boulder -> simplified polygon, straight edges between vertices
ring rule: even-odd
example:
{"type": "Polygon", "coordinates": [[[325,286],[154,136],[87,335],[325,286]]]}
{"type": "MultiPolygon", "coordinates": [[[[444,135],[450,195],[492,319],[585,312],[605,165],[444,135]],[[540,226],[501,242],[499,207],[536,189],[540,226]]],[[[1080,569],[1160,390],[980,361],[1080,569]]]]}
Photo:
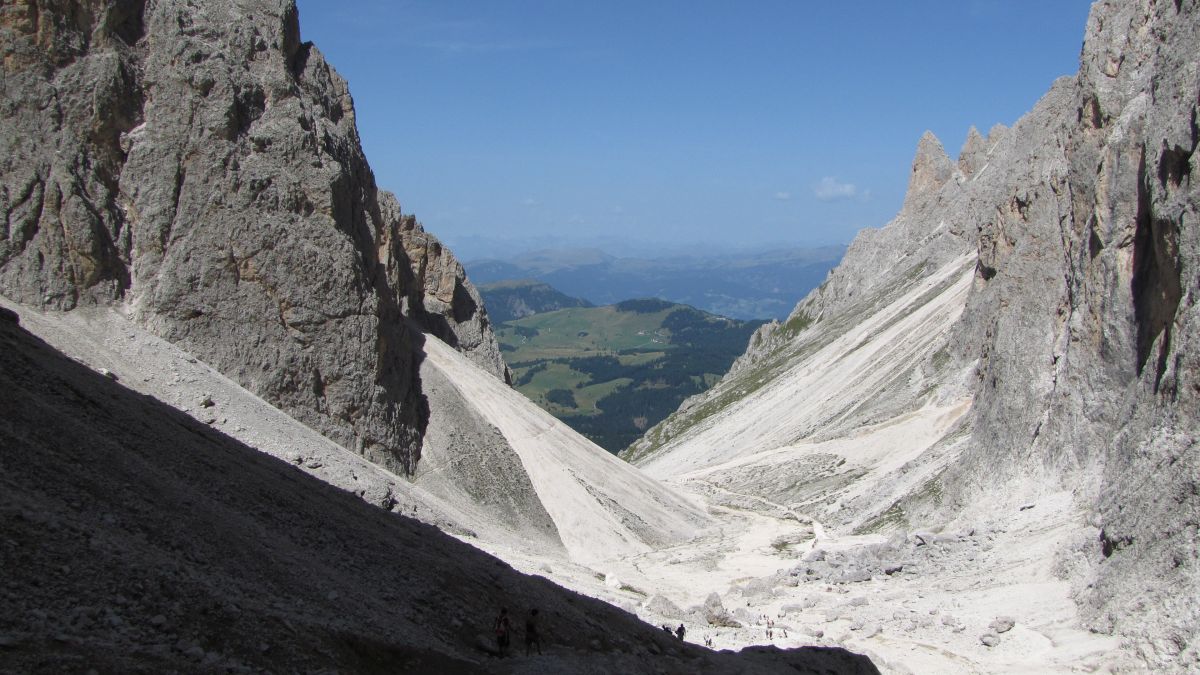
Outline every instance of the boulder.
{"type": "Polygon", "coordinates": [[[730,614],[728,610],[722,604],[719,594],[712,592],[706,599],[702,607],[702,611],[705,621],[712,626],[737,628],[742,626],[730,614]]]}
{"type": "Polygon", "coordinates": [[[1007,632],[1015,626],[1015,619],[1008,616],[1001,616],[992,621],[989,626],[989,630],[991,633],[1000,634],[1007,632]]]}

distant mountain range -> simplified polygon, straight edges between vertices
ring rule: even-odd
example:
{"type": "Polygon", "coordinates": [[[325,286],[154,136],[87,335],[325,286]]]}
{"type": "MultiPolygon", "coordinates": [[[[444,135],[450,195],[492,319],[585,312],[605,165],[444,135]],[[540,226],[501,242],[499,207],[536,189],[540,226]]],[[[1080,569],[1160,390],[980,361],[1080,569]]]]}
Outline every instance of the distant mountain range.
{"type": "Polygon", "coordinates": [[[738,319],[784,319],[799,299],[821,283],[846,251],[843,245],[815,248],[792,248],[752,254],[712,255],[685,255],[657,258],[626,258],[613,256],[599,249],[553,249],[530,252],[508,259],[478,259],[464,264],[472,281],[480,286],[519,279],[532,279],[547,283],[567,295],[584,299],[596,305],[608,305],[631,298],[652,297],[692,306],[711,313],[738,319]]]}
{"type": "Polygon", "coordinates": [[[594,307],[592,303],[586,300],[566,295],[546,283],[530,279],[518,279],[483,285],[477,287],[483,299],[489,316],[495,324],[503,323],[535,314],[573,307],[594,307]]]}
{"type": "MultiPolygon", "coordinates": [[[[514,386],[540,406],[609,452],[619,452],[676,409],[685,398],[709,389],[745,349],[750,336],[764,322],[727,319],[691,307],[656,299],[639,299],[601,307],[575,307],[536,314],[495,326],[497,337],[514,374],[514,386]]],[[[525,284],[519,288],[545,295],[549,286],[525,284]]],[[[509,286],[506,297],[529,305],[509,286]]],[[[494,309],[488,293],[483,294],[490,314],[494,309]]]]}

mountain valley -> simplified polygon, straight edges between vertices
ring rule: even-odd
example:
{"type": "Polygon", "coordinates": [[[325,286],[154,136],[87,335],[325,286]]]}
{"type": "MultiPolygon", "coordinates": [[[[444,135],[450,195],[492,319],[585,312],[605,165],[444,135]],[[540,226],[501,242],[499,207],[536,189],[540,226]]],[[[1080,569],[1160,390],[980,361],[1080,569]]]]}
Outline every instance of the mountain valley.
{"type": "Polygon", "coordinates": [[[1098,0],[1090,10],[1077,75],[1062,78],[1012,127],[970,132],[955,160],[931,132],[918,139],[903,207],[889,224],[861,231],[849,247],[675,260],[618,259],[599,251],[548,251],[465,265],[377,183],[361,147],[349,85],[308,41],[292,0],[67,2],[21,2],[1,10],[0,132],[0,560],[0,672],[828,673],[1193,672],[1200,669],[1200,501],[1198,191],[1191,181],[1200,112],[1200,7],[1194,2],[1098,0]],[[540,611],[543,654],[504,648],[496,629],[501,606],[512,612],[516,643],[533,608],[540,611]],[[580,425],[611,414],[629,418],[617,435],[580,425]],[[630,402],[605,407],[623,389],[630,402]]]}
{"type": "Polygon", "coordinates": [[[627,300],[610,306],[571,308],[531,315],[496,327],[497,339],[513,372],[513,387],[589,439],[613,453],[619,452],[676,409],[686,397],[702,392],[716,382],[745,348],[750,335],[764,322],[726,319],[686,306],[655,299],[627,300]]]}

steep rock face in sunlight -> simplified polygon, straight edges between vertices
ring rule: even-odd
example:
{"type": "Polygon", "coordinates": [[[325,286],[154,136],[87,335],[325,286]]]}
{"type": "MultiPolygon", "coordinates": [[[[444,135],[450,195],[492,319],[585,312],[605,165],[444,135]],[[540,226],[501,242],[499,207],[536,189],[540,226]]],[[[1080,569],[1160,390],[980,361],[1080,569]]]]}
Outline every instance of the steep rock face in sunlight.
{"type": "Polygon", "coordinates": [[[1061,79],[1012,129],[996,128],[984,138],[972,129],[955,169],[929,135],[921,139],[908,196],[898,217],[881,230],[861,233],[827,283],[801,302],[787,322],[764,327],[723,383],[683,407],[624,454],[654,475],[684,480],[700,477],[804,508],[831,524],[858,531],[892,531],[987,510],[998,511],[1053,490],[1071,490],[1078,510],[1077,542],[1048,563],[1075,579],[1083,620],[1098,630],[1123,635],[1130,650],[1155,667],[1200,667],[1200,610],[1189,600],[1200,594],[1198,456],[1200,318],[1194,304],[1200,289],[1197,189],[1192,176],[1200,120],[1200,10],[1193,2],[1098,2],[1091,11],[1078,76],[1061,79]]]}
{"type": "Polygon", "coordinates": [[[292,2],[122,2],[17,3],[3,9],[4,78],[0,85],[0,207],[7,225],[0,233],[0,291],[25,304],[61,310],[89,304],[123,303],[158,334],[181,345],[331,438],[400,473],[415,470],[428,413],[418,384],[418,328],[430,331],[503,379],[507,373],[479,298],[451,253],[401,210],[393,195],[377,189],[359,143],[350,91],[313,45],[300,41],[297,12],[292,2]]]}
{"type": "MultiPolygon", "coordinates": [[[[453,254],[376,185],[359,143],[349,88],[311,43],[301,43],[295,4],[283,1],[24,3],[3,10],[4,75],[0,92],[7,113],[0,120],[0,205],[8,225],[0,234],[0,294],[41,310],[112,307],[340,445],[411,481],[417,494],[440,500],[420,513],[431,522],[511,547],[587,560],[684,540],[706,521],[705,515],[657,482],[643,479],[623,463],[588,458],[602,451],[548,419],[506,436],[504,422],[529,418],[534,404],[506,390],[510,377],[478,293],[453,254]],[[486,416],[464,392],[464,377],[478,390],[481,376],[498,390],[487,395],[509,407],[486,416]],[[554,439],[569,461],[552,474],[527,456],[531,448],[548,453],[543,436],[554,439]],[[426,355],[445,344],[466,358],[451,379],[426,355]],[[622,476],[637,490],[622,492],[616,484],[622,476]],[[570,488],[549,484],[570,479],[570,488]]],[[[402,489],[395,485],[378,503],[398,500],[402,489]]]]}

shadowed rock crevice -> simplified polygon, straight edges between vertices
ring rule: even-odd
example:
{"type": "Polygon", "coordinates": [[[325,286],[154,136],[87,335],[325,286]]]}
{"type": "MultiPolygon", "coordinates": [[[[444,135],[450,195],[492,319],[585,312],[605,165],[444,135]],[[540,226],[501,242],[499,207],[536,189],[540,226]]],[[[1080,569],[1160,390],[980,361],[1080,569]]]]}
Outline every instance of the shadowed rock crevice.
{"type": "Polygon", "coordinates": [[[1155,383],[1156,389],[1164,375],[1171,346],[1172,328],[1182,295],[1181,270],[1178,248],[1178,233],[1175,221],[1158,216],[1151,205],[1151,187],[1146,180],[1144,156],[1139,171],[1139,185],[1133,253],[1133,274],[1131,284],[1137,333],[1137,368],[1140,376],[1151,356],[1154,345],[1159,344],[1155,363],[1155,383]]]}
{"type": "Polygon", "coordinates": [[[118,38],[128,46],[132,46],[139,42],[145,33],[145,24],[143,16],[145,5],[145,0],[118,0],[109,4],[103,26],[105,32],[118,38]]]}

